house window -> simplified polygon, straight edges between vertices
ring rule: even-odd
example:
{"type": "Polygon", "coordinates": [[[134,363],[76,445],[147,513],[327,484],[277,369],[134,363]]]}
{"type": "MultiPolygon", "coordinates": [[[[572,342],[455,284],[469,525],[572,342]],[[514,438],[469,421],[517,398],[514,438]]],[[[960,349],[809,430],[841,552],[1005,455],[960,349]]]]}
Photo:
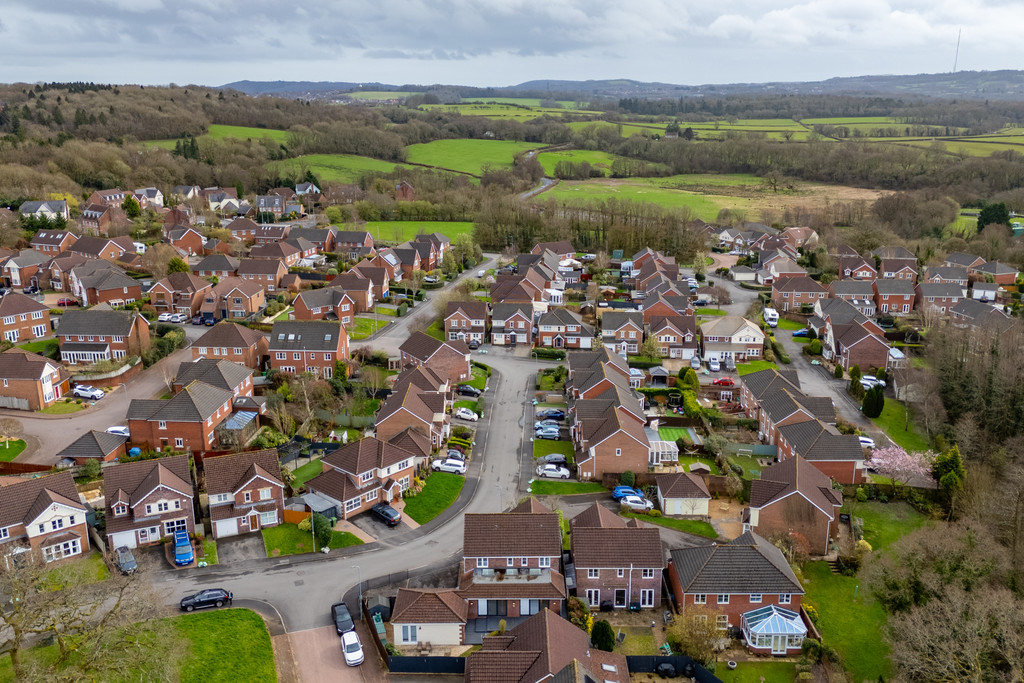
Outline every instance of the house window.
{"type": "Polygon", "coordinates": [[[694,604],[706,604],[706,594],[694,594],[694,604]]]}
{"type": "Polygon", "coordinates": [[[778,604],[789,604],[791,600],[791,594],[779,594],[778,604]]]}
{"type": "Polygon", "coordinates": [[[539,566],[542,568],[548,568],[551,566],[550,561],[550,557],[540,557],[539,560],[539,566]]]}
{"type": "Polygon", "coordinates": [[[160,513],[169,511],[169,503],[165,501],[157,502],[156,508],[156,512],[160,513]]]}
{"type": "Polygon", "coordinates": [[[588,579],[599,579],[599,569],[591,568],[588,571],[588,579]]]}
{"type": "Polygon", "coordinates": [[[294,353],[293,354],[293,360],[301,360],[302,358],[302,354],[297,352],[296,352],[294,353]]]}
{"type": "Polygon", "coordinates": [[[261,526],[267,526],[272,525],[277,523],[277,510],[269,510],[271,511],[261,512],[259,516],[261,526]]]}
{"type": "Polygon", "coordinates": [[[366,494],[365,499],[367,502],[372,501],[377,499],[378,495],[378,489],[374,488],[366,494]]]}
{"type": "Polygon", "coordinates": [[[245,503],[251,502],[252,499],[250,491],[245,491],[243,494],[243,499],[245,503]]]}
{"type": "Polygon", "coordinates": [[[654,578],[654,569],[642,569],[642,579],[650,579],[654,578]]]}
{"type": "Polygon", "coordinates": [[[716,627],[721,630],[728,629],[728,615],[717,615],[716,620],[716,627]]]}
{"type": "Polygon", "coordinates": [[[749,598],[749,602],[752,603],[761,603],[762,601],[762,595],[760,594],[751,594],[749,598]]]}
{"type": "Polygon", "coordinates": [[[0,539],[8,538],[9,536],[9,528],[5,527],[5,528],[0,529],[0,539]]]}
{"type": "Polygon", "coordinates": [[[641,589],[640,593],[641,603],[641,607],[654,607],[654,589],[641,589]]]}
{"type": "Polygon", "coordinates": [[[506,567],[513,567],[514,565],[514,558],[507,558],[506,563],[506,567]]]}
{"type": "Polygon", "coordinates": [[[164,430],[168,427],[166,421],[162,421],[158,421],[158,429],[164,430]]]}
{"type": "Polygon", "coordinates": [[[477,568],[488,568],[488,558],[483,557],[481,558],[477,558],[476,563],[477,568]]]}
{"type": "Polygon", "coordinates": [[[126,506],[122,504],[118,504],[113,507],[113,511],[115,516],[121,516],[126,514],[127,510],[126,506]]]}
{"type": "Polygon", "coordinates": [[[703,623],[707,621],[707,615],[695,615],[695,620],[696,622],[703,623]]]}
{"type": "Polygon", "coordinates": [[[210,502],[214,504],[227,502],[229,499],[229,494],[226,493],[214,494],[210,499],[210,502]]]}
{"type": "Polygon", "coordinates": [[[402,643],[417,643],[417,625],[402,625],[402,643]]]}
{"type": "Polygon", "coordinates": [[[261,500],[269,500],[272,496],[272,488],[264,488],[259,491],[261,500]]]}
{"type": "Polygon", "coordinates": [[[285,360],[287,356],[288,355],[284,352],[276,352],[276,359],[279,360],[285,360]]]}
{"type": "Polygon", "coordinates": [[[625,570],[623,569],[617,569],[617,578],[623,578],[625,574],[625,570]]]}
{"type": "Polygon", "coordinates": [[[60,529],[64,527],[64,518],[58,518],[51,521],[51,530],[55,530],[60,529]]]}
{"type": "Polygon", "coordinates": [[[586,594],[588,605],[591,607],[595,607],[599,606],[600,602],[600,589],[587,589],[586,594]]]}
{"type": "Polygon", "coordinates": [[[528,559],[524,557],[520,559],[520,564],[523,568],[524,567],[528,566],[528,559]]]}
{"type": "Polygon", "coordinates": [[[622,454],[622,450],[621,448],[617,448],[615,452],[616,457],[617,456],[621,456],[622,454]]]}
{"type": "Polygon", "coordinates": [[[240,348],[234,348],[233,351],[234,355],[241,355],[242,353],[242,349],[240,348]]]}
{"type": "Polygon", "coordinates": [[[360,498],[357,498],[346,501],[345,506],[345,512],[346,514],[350,513],[355,510],[360,506],[360,498]]]}
{"type": "Polygon", "coordinates": [[[175,447],[178,448],[182,448],[184,447],[183,438],[177,437],[179,438],[175,438],[175,447]]]}

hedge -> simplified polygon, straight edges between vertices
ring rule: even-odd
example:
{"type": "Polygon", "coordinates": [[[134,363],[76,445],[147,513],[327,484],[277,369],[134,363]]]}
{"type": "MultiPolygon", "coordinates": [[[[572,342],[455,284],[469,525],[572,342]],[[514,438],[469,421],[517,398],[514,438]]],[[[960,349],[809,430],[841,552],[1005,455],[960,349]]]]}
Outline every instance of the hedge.
{"type": "Polygon", "coordinates": [[[694,418],[701,416],[701,408],[697,401],[695,392],[687,390],[682,392],[684,414],[688,417],[694,418]]]}
{"type": "Polygon", "coordinates": [[[481,362],[473,360],[471,363],[473,367],[476,367],[485,371],[487,377],[491,377],[492,371],[491,367],[481,362]]]}
{"type": "Polygon", "coordinates": [[[682,393],[679,389],[675,388],[670,389],[664,388],[639,388],[634,391],[636,391],[647,397],[664,396],[668,397],[671,396],[680,397],[682,393]]]}
{"type": "Polygon", "coordinates": [[[539,348],[534,351],[537,359],[560,360],[564,360],[566,356],[565,351],[554,349],[539,348]]]}
{"type": "Polygon", "coordinates": [[[648,369],[654,367],[662,366],[662,360],[647,360],[646,357],[634,356],[627,359],[628,367],[640,369],[648,369]]]}
{"type": "Polygon", "coordinates": [[[777,359],[784,364],[790,364],[791,360],[780,343],[773,338],[771,344],[777,359]]]}

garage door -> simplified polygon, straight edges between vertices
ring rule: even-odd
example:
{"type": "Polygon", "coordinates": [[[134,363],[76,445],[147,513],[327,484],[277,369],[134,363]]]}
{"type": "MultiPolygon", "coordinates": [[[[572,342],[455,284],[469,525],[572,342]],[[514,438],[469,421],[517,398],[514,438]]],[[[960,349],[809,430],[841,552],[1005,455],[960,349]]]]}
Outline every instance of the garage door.
{"type": "Polygon", "coordinates": [[[215,538],[223,538],[233,536],[238,534],[238,530],[237,519],[233,518],[231,519],[220,520],[215,523],[215,538]]]}
{"type": "Polygon", "coordinates": [[[127,531],[113,534],[109,537],[110,543],[112,548],[126,547],[133,549],[137,547],[136,536],[135,531],[127,531]]]}

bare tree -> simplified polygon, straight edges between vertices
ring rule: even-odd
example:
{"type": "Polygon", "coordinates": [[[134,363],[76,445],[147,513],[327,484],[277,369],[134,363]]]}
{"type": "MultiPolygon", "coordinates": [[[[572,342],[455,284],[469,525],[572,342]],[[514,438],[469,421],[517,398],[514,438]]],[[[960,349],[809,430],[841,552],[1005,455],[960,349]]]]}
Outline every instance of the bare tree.
{"type": "Polygon", "coordinates": [[[379,391],[385,387],[387,382],[387,375],[381,368],[374,366],[364,366],[361,376],[362,385],[368,396],[373,397],[379,391]]]}
{"type": "Polygon", "coordinates": [[[675,622],[666,632],[666,637],[674,650],[690,657],[705,666],[715,663],[718,643],[722,640],[722,634],[717,625],[717,613],[706,607],[688,606],[685,613],[676,617],[675,622]]]}
{"type": "Polygon", "coordinates": [[[171,259],[178,255],[177,250],[168,244],[156,244],[149,247],[142,258],[142,265],[157,279],[163,279],[168,274],[168,265],[171,259]]]}
{"type": "Polygon", "coordinates": [[[705,290],[705,296],[707,296],[710,302],[715,304],[719,308],[723,305],[727,305],[732,303],[731,293],[723,287],[718,285],[715,285],[705,290]]]}
{"type": "Polygon", "coordinates": [[[23,433],[23,428],[21,422],[14,418],[6,417],[0,419],[0,436],[5,437],[5,447],[9,449],[9,441],[18,439],[23,433]]]}

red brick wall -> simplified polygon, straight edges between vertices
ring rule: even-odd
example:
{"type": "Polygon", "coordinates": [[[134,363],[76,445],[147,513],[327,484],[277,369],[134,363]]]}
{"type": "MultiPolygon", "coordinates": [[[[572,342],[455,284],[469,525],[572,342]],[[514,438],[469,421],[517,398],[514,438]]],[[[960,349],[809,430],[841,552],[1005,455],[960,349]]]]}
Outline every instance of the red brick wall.
{"type": "Polygon", "coordinates": [[[257,368],[262,357],[265,353],[265,348],[260,351],[258,343],[257,346],[242,348],[242,355],[235,355],[235,348],[229,347],[224,348],[220,347],[204,347],[192,346],[192,359],[197,361],[200,356],[212,359],[223,359],[242,364],[253,369],[257,368]],[[205,348],[205,353],[201,352],[205,348]],[[226,351],[222,355],[221,351],[226,351]]]}
{"type": "Polygon", "coordinates": [[[219,420],[214,418],[212,425],[207,426],[205,422],[199,423],[166,422],[166,429],[159,429],[159,421],[135,420],[129,420],[130,440],[131,445],[143,447],[201,452],[211,450],[216,443],[209,440],[209,436],[214,430],[227,416],[223,414],[219,420]],[[176,438],[183,438],[183,447],[176,446],[176,438]]]}
{"type": "Polygon", "coordinates": [[[579,476],[596,480],[600,480],[606,471],[611,472],[623,472],[627,470],[635,472],[647,472],[649,457],[649,451],[627,434],[620,432],[608,438],[594,449],[594,458],[583,465],[579,476]],[[616,455],[616,449],[621,449],[621,455],[616,455]]]}
{"type": "Polygon", "coordinates": [[[760,509],[757,526],[752,529],[759,535],[767,539],[792,532],[800,533],[809,542],[809,549],[812,554],[825,554],[828,550],[828,541],[830,533],[830,522],[828,517],[801,495],[791,495],[760,509]]]}
{"type": "Polygon", "coordinates": [[[654,608],[660,607],[661,601],[662,569],[656,569],[653,578],[646,579],[642,578],[642,569],[636,568],[632,569],[632,577],[628,567],[624,567],[624,577],[618,578],[616,569],[600,569],[599,578],[593,579],[589,578],[588,568],[576,565],[577,587],[577,596],[587,602],[587,589],[600,589],[600,601],[610,600],[614,602],[614,598],[616,589],[630,591],[627,595],[627,608],[630,602],[641,603],[641,589],[654,589],[654,608]]]}
{"type": "Polygon", "coordinates": [[[469,359],[464,355],[448,347],[443,347],[428,360],[425,365],[444,377],[448,378],[453,382],[465,381],[471,378],[471,368],[469,359]]]}
{"type": "Polygon", "coordinates": [[[812,465],[836,481],[843,484],[859,484],[864,482],[863,470],[857,468],[857,463],[853,461],[811,461],[812,465]]]}
{"type": "Polygon", "coordinates": [[[48,309],[41,312],[42,317],[38,319],[34,319],[32,313],[18,314],[15,318],[14,323],[9,325],[3,323],[3,318],[0,316],[0,339],[6,339],[6,333],[9,331],[18,330],[18,343],[25,341],[44,337],[51,333],[50,320],[50,313],[48,309]],[[38,336],[34,334],[33,327],[41,325],[45,328],[43,334],[38,336]]]}

